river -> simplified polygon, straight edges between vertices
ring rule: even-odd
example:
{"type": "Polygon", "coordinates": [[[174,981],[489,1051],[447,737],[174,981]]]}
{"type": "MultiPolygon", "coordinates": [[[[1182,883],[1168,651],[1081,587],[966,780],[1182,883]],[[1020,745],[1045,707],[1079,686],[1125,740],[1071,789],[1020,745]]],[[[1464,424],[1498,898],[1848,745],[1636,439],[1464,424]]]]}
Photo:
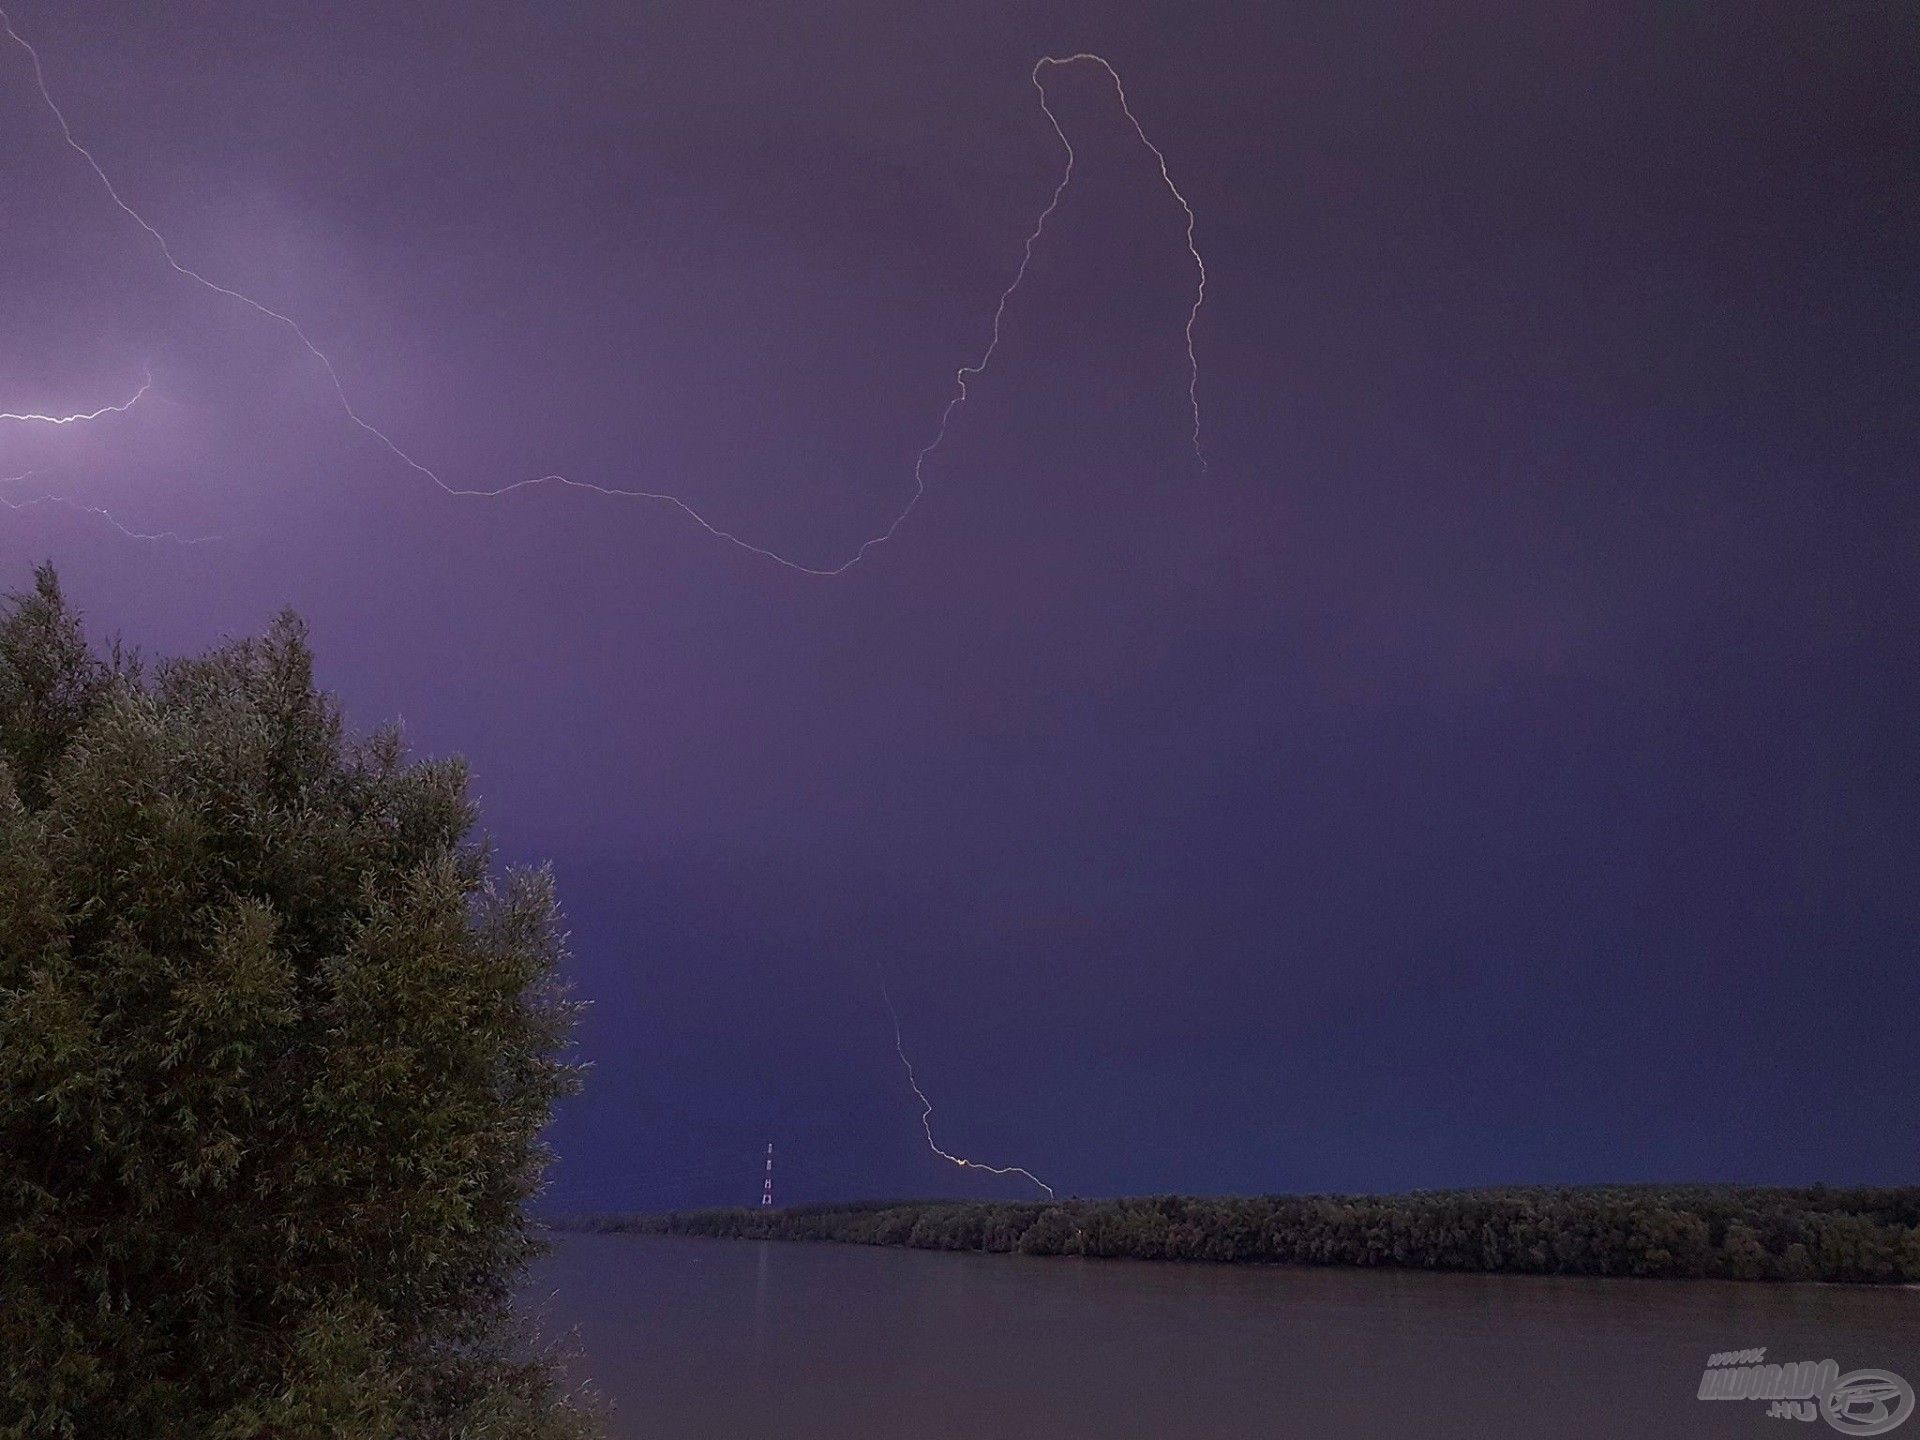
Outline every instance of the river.
{"type": "MultiPolygon", "coordinates": [[[[1755,1437],[1836,1434],[1828,1423],[1769,1420],[1767,1401],[1701,1401],[1695,1397],[1709,1353],[1764,1346],[1770,1361],[1837,1359],[1841,1372],[1872,1366],[1920,1382],[1920,1291],[1892,1288],[1574,1279],[1096,1261],[657,1237],[565,1235],[536,1267],[526,1294],[548,1332],[575,1329],[579,1355],[571,1368],[612,1404],[609,1432],[619,1440],[1269,1440],[1273,1437],[1448,1440],[1452,1437],[1755,1437]]],[[[1920,1440],[1920,1416],[1899,1428],[1920,1440]]]]}

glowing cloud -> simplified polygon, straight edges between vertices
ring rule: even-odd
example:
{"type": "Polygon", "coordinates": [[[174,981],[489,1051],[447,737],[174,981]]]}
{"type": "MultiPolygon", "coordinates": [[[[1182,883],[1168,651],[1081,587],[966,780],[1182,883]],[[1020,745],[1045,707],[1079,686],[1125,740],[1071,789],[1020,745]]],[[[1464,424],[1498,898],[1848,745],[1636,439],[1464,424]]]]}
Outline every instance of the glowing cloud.
{"type": "MultiPolygon", "coordinates": [[[[1185,325],[1193,449],[1203,468],[1197,362],[1193,333],[1206,292],[1207,271],[1194,239],[1196,218],[1192,207],[1172,179],[1164,153],[1150,140],[1131,108],[1117,72],[1103,57],[1085,52],[1038,60],[1029,75],[1042,111],[1065,152],[1064,171],[1025,242],[1018,268],[994,307],[988,342],[977,360],[956,370],[954,392],[942,409],[933,438],[916,454],[912,468],[913,490],[891,521],[835,566],[813,566],[788,557],[715,524],[682,499],[670,493],[605,485],[556,473],[534,476],[494,488],[457,487],[413,456],[355,408],[335,364],[294,318],[244,293],[221,284],[179,260],[165,235],[125,200],[91,150],[81,143],[51,91],[37,50],[14,29],[6,11],[0,7],[0,27],[28,55],[39,94],[56,121],[66,145],[85,160],[115,206],[152,238],[166,264],[177,274],[286,328],[301,347],[322,365],[344,415],[402,463],[452,497],[494,499],[531,486],[557,485],[611,497],[652,501],[674,507],[710,535],[803,574],[837,577],[853,567],[877,546],[890,542],[926,494],[925,463],[944,441],[953,414],[968,398],[968,381],[984,373],[1000,343],[1005,308],[1026,277],[1036,245],[1073,177],[1075,153],[1048,101],[1042,75],[1051,68],[1083,64],[1097,65],[1111,79],[1121,110],[1159,166],[1162,179],[1186,215],[1186,243],[1198,273],[1195,297],[1185,325]]],[[[69,417],[15,415],[2,418],[64,424],[124,409],[125,405],[69,417]]]]}

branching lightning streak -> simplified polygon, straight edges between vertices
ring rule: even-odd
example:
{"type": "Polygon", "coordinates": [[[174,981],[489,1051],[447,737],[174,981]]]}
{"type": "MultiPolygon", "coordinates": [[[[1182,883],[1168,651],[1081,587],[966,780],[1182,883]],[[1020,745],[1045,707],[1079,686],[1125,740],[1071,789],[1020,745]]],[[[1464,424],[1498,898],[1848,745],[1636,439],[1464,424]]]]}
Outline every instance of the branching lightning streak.
{"type": "Polygon", "coordinates": [[[152,238],[167,265],[176,273],[285,327],[325,372],[344,415],[402,463],[453,498],[496,498],[531,487],[554,484],[610,497],[654,501],[674,507],[710,535],[797,572],[826,578],[846,573],[876,547],[892,540],[926,493],[925,464],[944,441],[952,416],[968,399],[968,381],[984,373],[998,347],[1007,305],[1026,277],[1035,246],[1073,177],[1074,151],[1049,103],[1040,76],[1050,67],[1092,62],[1110,76],[1123,113],[1157,162],[1164,182],[1186,215],[1186,243],[1198,270],[1198,285],[1185,327],[1193,449],[1203,468],[1207,465],[1201,446],[1197,359],[1192,335],[1205,295],[1206,267],[1194,241],[1195,213],[1171,178],[1164,153],[1150,141],[1129,104],[1117,72],[1104,58],[1087,52],[1038,60],[1029,75],[1042,110],[1066,154],[1065,170],[1025,242],[1018,270],[995,304],[989,342],[977,361],[956,371],[954,392],[941,412],[935,436],[914,456],[912,493],[885,529],[862,542],[850,557],[835,566],[818,567],[794,560],[710,521],[690,504],[671,493],[608,486],[551,472],[490,489],[453,486],[356,410],[334,363],[294,318],[240,291],[218,283],[177,259],[166,236],[124,199],[92,152],[79,141],[48,85],[38,51],[15,30],[4,8],[0,8],[0,27],[28,55],[40,96],[57,122],[66,145],[84,159],[115,206],[152,238]]]}
{"type": "MultiPolygon", "coordinates": [[[[17,501],[0,495],[0,506],[16,512],[45,505],[55,505],[101,519],[128,538],[143,541],[197,545],[220,539],[216,536],[185,536],[174,531],[142,532],[131,529],[107,510],[66,496],[49,493],[17,501]]],[[[154,386],[150,367],[143,367],[143,382],[133,395],[123,402],[101,406],[95,410],[58,416],[31,412],[0,412],[0,422],[36,423],[62,427],[101,418],[110,414],[122,414],[133,408],[154,386]]],[[[0,478],[0,486],[10,485],[29,478],[36,472],[30,471],[0,478]]]]}
{"type": "Polygon", "coordinates": [[[882,995],[892,1022],[896,1051],[904,1069],[910,1087],[922,1106],[921,1121],[928,1146],[934,1154],[960,1168],[981,1170],[999,1176],[1017,1175],[1023,1177],[1044,1191],[1050,1200],[1055,1198],[1054,1188],[1027,1169],[1017,1166],[997,1166],[963,1157],[943,1149],[935,1140],[931,1127],[932,1103],[917,1082],[913,1066],[904,1048],[900,1018],[882,971],[881,978],[882,995]]]}
{"type": "MultiPolygon", "coordinates": [[[[43,505],[56,505],[101,519],[129,539],[150,542],[169,542],[184,545],[200,545],[221,539],[218,535],[186,536],[174,531],[142,532],[129,528],[106,509],[81,502],[62,495],[45,494],[16,501],[0,495],[0,506],[13,511],[19,511],[43,505]]],[[[29,471],[0,479],[0,486],[12,484],[31,477],[36,472],[29,471]]]]}
{"type": "Polygon", "coordinates": [[[1190,203],[1172,178],[1164,152],[1150,139],[1131,108],[1120,76],[1110,63],[1095,53],[1081,52],[1065,57],[1045,58],[1036,64],[1032,78],[1036,89],[1040,89],[1042,105],[1068,153],[1069,179],[1072,165],[1072,150],[1047,104],[1038,76],[1042,67],[1087,62],[1100,66],[1112,81],[1120,107],[1144,147],[1154,156],[1163,182],[1186,216],[1185,242],[1197,272],[1196,290],[1184,328],[1189,374],[1188,398],[1192,418],[1191,447],[1203,470],[1209,468],[1201,440],[1201,416],[1198,394],[1199,372],[1193,334],[1205,297],[1208,278],[1205,262],[1195,242],[1197,217],[1190,203]]]}
{"type": "Polygon", "coordinates": [[[0,413],[0,421],[35,423],[62,426],[98,419],[109,414],[121,414],[131,409],[152,388],[153,380],[150,368],[144,370],[143,382],[137,391],[124,402],[102,406],[92,411],[59,416],[35,413],[22,413],[8,412],[0,413]]]}

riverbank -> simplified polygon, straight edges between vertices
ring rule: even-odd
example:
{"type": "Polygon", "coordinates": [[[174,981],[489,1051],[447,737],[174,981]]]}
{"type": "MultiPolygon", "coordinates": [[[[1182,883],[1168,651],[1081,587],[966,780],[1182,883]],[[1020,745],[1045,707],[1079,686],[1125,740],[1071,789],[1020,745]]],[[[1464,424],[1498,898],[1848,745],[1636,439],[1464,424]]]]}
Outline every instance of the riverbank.
{"type": "Polygon", "coordinates": [[[1013,1204],[939,1201],[575,1217],[554,1227],[580,1231],[846,1243],[923,1249],[1229,1263],[1382,1267],[1499,1273],[1897,1284],[1920,1281],[1920,1187],[1835,1189],[1699,1185],[1493,1189],[1376,1196],[1150,1197],[1013,1204]]]}

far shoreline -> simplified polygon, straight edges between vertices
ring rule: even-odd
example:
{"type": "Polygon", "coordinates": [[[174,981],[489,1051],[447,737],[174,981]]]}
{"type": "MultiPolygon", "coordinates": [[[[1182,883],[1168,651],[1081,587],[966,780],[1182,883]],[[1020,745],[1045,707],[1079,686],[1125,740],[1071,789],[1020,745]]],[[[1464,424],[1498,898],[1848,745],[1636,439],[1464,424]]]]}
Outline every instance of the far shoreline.
{"type": "Polygon", "coordinates": [[[1770,1187],[1701,1184],[1502,1188],[1377,1195],[1222,1197],[1161,1196],[1046,1202],[898,1201],[545,1217],[540,1223],[555,1233],[626,1234],[837,1243],[935,1251],[1277,1267],[1377,1269],[1449,1273],[1827,1284],[1920,1290],[1920,1187],[1770,1187]]]}
{"type": "Polygon", "coordinates": [[[1730,1285],[1746,1289],[1788,1290],[1815,1289],[1882,1293],[1904,1291],[1920,1293],[1920,1281],[1856,1281],[1819,1279],[1750,1281],[1718,1276],[1654,1276],[1445,1269],[1400,1265],[1371,1266],[1311,1264],[1288,1261],[1243,1262],[1173,1261],[1106,1255],[1038,1255],[1009,1251],[940,1249],[899,1245],[876,1245],[850,1240],[741,1235],[703,1234],[679,1231],[608,1228],[592,1223],[607,1218],[595,1215],[565,1215],[531,1221],[533,1231],[554,1237],[618,1240],[659,1240],[732,1245],[784,1245],[908,1252],[917,1255],[965,1257],[1018,1264],[1078,1261],[1094,1265],[1216,1268],[1277,1275],[1329,1271],[1461,1278],[1476,1277],[1518,1282],[1573,1281],[1636,1285],[1730,1285]]]}

